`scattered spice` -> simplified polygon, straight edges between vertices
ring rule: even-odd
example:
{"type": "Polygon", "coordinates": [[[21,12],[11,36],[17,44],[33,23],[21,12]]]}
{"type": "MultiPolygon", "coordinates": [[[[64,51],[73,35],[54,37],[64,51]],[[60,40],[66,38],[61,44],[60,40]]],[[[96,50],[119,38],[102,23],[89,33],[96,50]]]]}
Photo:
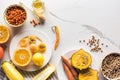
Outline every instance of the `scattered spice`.
{"type": "Polygon", "coordinates": [[[32,21],[29,22],[32,23],[32,21]]]}
{"type": "Polygon", "coordinates": [[[43,24],[45,23],[45,17],[41,15],[39,15],[40,23],[43,24]]]}
{"type": "Polygon", "coordinates": [[[120,54],[118,53],[112,53],[108,55],[103,59],[102,63],[102,67],[101,65],[103,75],[109,78],[110,80],[116,78],[120,77],[120,54]]]}
{"type": "Polygon", "coordinates": [[[81,39],[79,42],[81,43],[81,39]]]}
{"type": "Polygon", "coordinates": [[[101,45],[104,45],[102,42],[101,45]]]}
{"type": "MultiPolygon", "coordinates": [[[[90,51],[93,52],[99,52],[100,50],[101,54],[103,52],[102,47],[104,44],[105,43],[101,43],[99,38],[98,40],[93,34],[92,36],[87,42],[86,44],[90,47],[90,51]],[[101,45],[100,46],[100,44],[101,44],[101,45]]],[[[80,41],[86,42],[85,40],[79,40],[80,44],[82,42],[80,41]]],[[[105,46],[108,47],[108,45],[105,46]]]]}
{"type": "Polygon", "coordinates": [[[82,41],[85,42],[85,40],[82,41]]]}
{"type": "Polygon", "coordinates": [[[87,44],[88,46],[88,43],[87,44]]]}
{"type": "Polygon", "coordinates": [[[108,45],[105,46],[108,47],[108,45]]]}
{"type": "Polygon", "coordinates": [[[40,24],[40,22],[34,19],[33,19],[30,21],[31,25],[32,23],[34,27],[35,27],[40,24]]]}

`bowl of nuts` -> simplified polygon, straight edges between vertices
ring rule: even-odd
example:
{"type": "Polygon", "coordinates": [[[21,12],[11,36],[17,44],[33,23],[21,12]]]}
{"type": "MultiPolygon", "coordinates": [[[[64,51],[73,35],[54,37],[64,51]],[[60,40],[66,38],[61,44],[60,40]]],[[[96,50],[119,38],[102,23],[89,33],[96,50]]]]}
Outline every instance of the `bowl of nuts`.
{"type": "Polygon", "coordinates": [[[7,8],[6,9],[4,13],[4,18],[6,23],[10,26],[14,27],[18,27],[22,26],[25,22],[27,18],[27,13],[25,9],[23,9],[25,8],[17,4],[12,4],[14,5],[11,5],[7,8]]]}

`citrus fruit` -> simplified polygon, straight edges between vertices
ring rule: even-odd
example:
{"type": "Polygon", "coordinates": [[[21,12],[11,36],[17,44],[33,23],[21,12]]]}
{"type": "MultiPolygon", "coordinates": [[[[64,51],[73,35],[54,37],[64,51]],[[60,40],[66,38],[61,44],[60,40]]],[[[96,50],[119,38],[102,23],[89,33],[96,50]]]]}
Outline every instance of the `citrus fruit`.
{"type": "Polygon", "coordinates": [[[0,45],[0,60],[3,58],[4,54],[4,50],[0,45]]]}
{"type": "Polygon", "coordinates": [[[30,44],[35,44],[36,42],[37,37],[33,35],[29,35],[28,38],[30,44]]]}
{"type": "Polygon", "coordinates": [[[72,60],[71,58],[72,65],[76,68],[81,70],[84,69],[88,68],[91,64],[92,60],[90,54],[86,52],[82,49],[80,49],[80,50],[76,52],[72,55],[72,60]]]}
{"type": "Polygon", "coordinates": [[[29,50],[28,50],[25,48],[20,48],[18,49],[14,52],[13,57],[12,59],[14,64],[18,66],[26,66],[30,63],[32,55],[29,50]]]}
{"type": "Polygon", "coordinates": [[[33,3],[33,7],[36,8],[42,8],[43,4],[44,3],[40,0],[35,0],[33,3]]]}
{"type": "Polygon", "coordinates": [[[38,45],[38,50],[41,52],[45,52],[46,50],[46,44],[42,42],[39,44],[38,45]]]}
{"type": "Polygon", "coordinates": [[[4,26],[0,25],[0,44],[2,44],[8,41],[9,37],[10,37],[10,33],[8,28],[4,26]]]}
{"type": "Polygon", "coordinates": [[[89,68],[85,70],[84,70],[79,73],[79,80],[98,80],[98,71],[96,70],[94,70],[90,68],[89,68]]]}
{"type": "Polygon", "coordinates": [[[35,53],[32,58],[33,63],[37,66],[42,66],[44,63],[44,58],[43,54],[39,53],[35,53]]]}
{"type": "Polygon", "coordinates": [[[19,43],[21,47],[26,47],[28,44],[28,42],[26,38],[22,38],[19,43]]]}
{"type": "Polygon", "coordinates": [[[30,47],[30,51],[33,53],[36,53],[38,50],[38,46],[37,48],[36,44],[30,44],[29,49],[30,47]]]}

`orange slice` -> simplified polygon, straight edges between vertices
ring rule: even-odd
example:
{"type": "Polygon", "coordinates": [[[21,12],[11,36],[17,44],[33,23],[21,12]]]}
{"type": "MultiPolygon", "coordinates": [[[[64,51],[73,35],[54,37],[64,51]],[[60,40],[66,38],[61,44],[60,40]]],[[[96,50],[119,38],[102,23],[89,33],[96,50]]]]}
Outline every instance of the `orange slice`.
{"type": "Polygon", "coordinates": [[[29,50],[28,50],[25,48],[20,48],[18,49],[14,52],[12,60],[15,65],[20,66],[26,66],[30,63],[32,55],[29,50]]]}
{"type": "Polygon", "coordinates": [[[0,25],[0,44],[2,44],[8,41],[9,37],[10,37],[10,33],[8,28],[4,26],[0,25]]]}

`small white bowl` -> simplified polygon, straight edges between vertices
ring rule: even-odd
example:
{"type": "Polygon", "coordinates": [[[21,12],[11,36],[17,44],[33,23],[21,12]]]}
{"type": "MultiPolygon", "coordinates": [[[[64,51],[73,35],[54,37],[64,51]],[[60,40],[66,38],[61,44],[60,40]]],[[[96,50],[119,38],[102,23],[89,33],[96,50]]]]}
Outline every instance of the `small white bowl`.
{"type": "Polygon", "coordinates": [[[25,24],[27,17],[27,13],[25,9],[25,8],[18,4],[14,4],[9,6],[5,9],[4,14],[4,19],[7,24],[12,27],[19,27],[25,24]],[[22,23],[18,25],[14,25],[9,23],[6,17],[8,9],[13,8],[11,7],[15,7],[15,6],[19,7],[24,10],[26,14],[26,18],[25,19],[22,23]]]}

